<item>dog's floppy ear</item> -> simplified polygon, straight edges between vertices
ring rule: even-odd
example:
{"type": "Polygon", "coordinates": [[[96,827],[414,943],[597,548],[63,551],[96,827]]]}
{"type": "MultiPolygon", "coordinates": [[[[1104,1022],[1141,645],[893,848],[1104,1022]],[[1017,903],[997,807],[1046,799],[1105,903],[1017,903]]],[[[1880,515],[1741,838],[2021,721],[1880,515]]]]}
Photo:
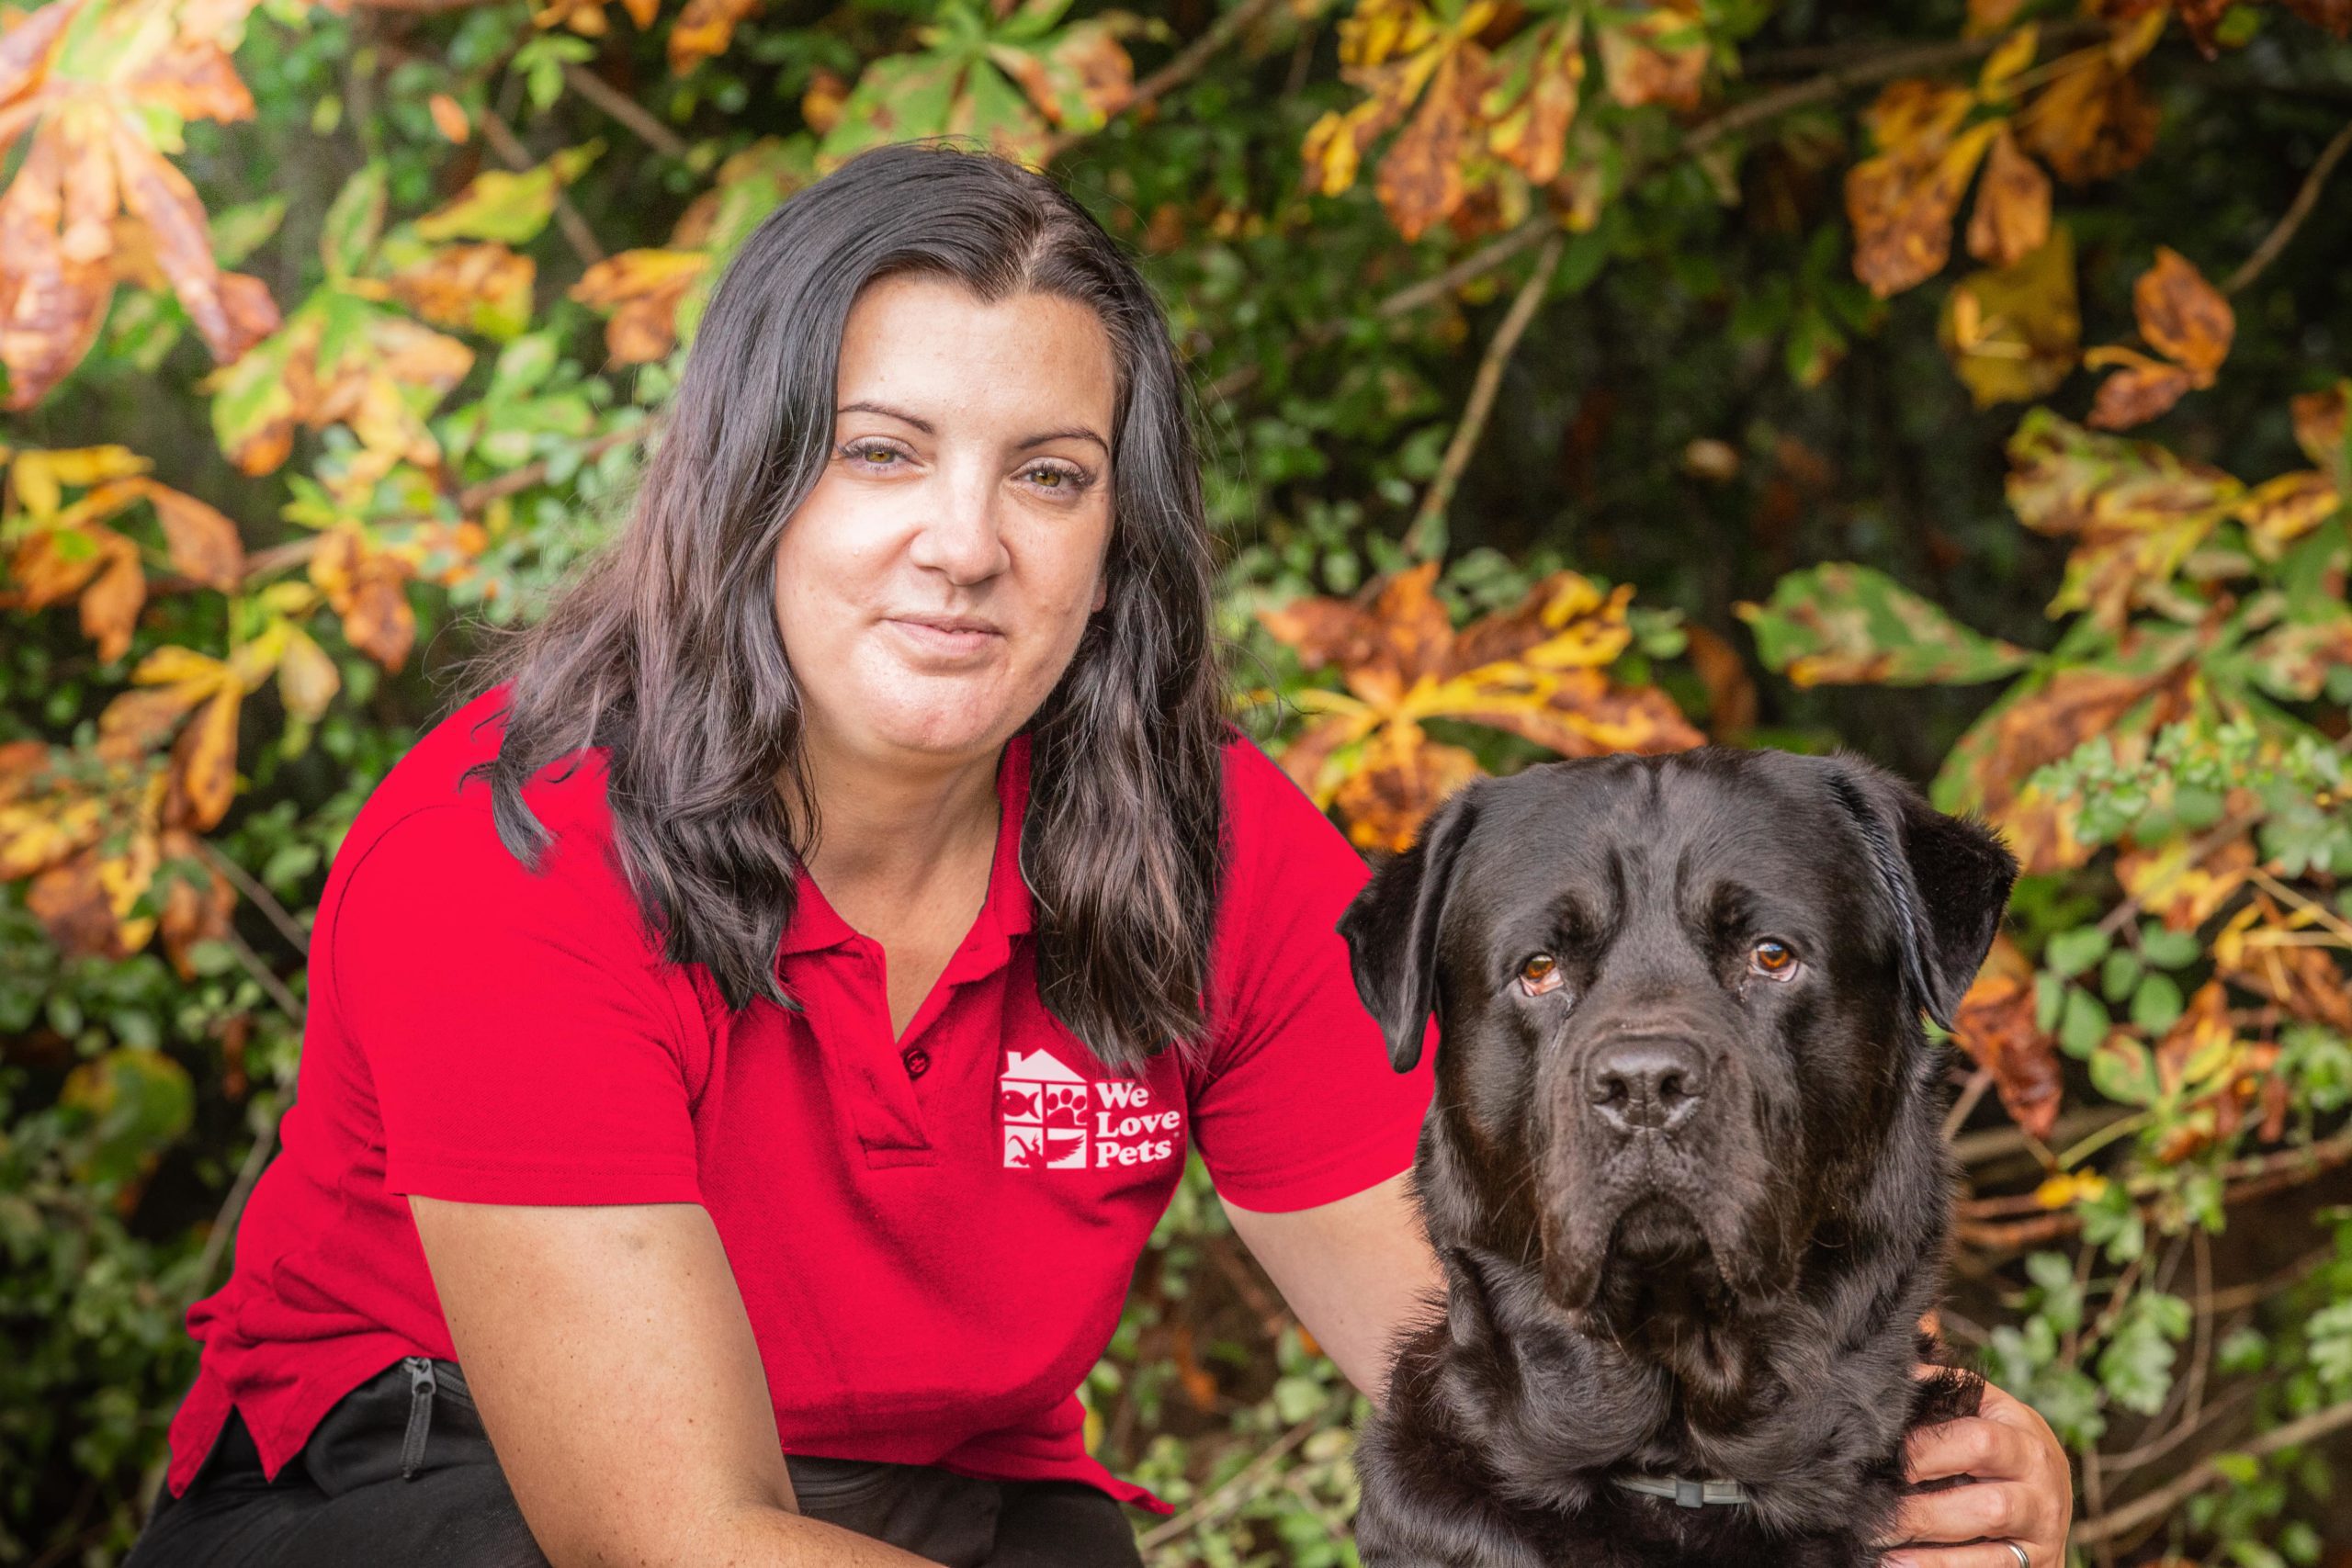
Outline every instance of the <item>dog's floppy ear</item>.
{"type": "Polygon", "coordinates": [[[1913,784],[1858,754],[1840,748],[1826,761],[1829,787],[1855,822],[1892,905],[1908,981],[1934,1022],[1950,1033],[1951,1015],[1978,972],[2001,921],[2019,864],[1991,828],[1973,814],[1960,818],[1935,809],[1913,784]]]}
{"type": "Polygon", "coordinates": [[[1409,848],[1383,861],[1342,914],[1336,928],[1349,944],[1353,979],[1363,1002],[1384,1031],[1392,1065],[1399,1074],[1412,1069],[1419,1059],[1428,1020],[1437,1002],[1437,940],[1460,849],[1476,818],[1478,780],[1454,792],[1425,820],[1409,848]]]}

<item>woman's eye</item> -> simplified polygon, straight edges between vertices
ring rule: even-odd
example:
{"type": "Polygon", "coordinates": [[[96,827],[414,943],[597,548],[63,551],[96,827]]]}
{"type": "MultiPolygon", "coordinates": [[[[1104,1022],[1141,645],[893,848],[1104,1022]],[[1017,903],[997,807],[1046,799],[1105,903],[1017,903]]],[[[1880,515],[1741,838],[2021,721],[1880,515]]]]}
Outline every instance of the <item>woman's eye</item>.
{"type": "MultiPolygon", "coordinates": [[[[840,455],[855,461],[866,461],[876,458],[894,458],[900,456],[894,448],[876,444],[853,443],[840,448],[840,455]]],[[[887,462],[876,466],[890,466],[887,462]]]]}
{"type": "Polygon", "coordinates": [[[1750,963],[1754,971],[1774,979],[1784,980],[1792,976],[1799,965],[1796,956],[1786,944],[1775,939],[1764,939],[1756,942],[1751,949],[1750,963]]]}
{"type": "Polygon", "coordinates": [[[1518,976],[1522,991],[1529,996],[1542,995],[1556,989],[1564,983],[1564,976],[1555,958],[1551,954],[1539,953],[1529,957],[1521,965],[1518,976]]]}
{"type": "Polygon", "coordinates": [[[1083,489],[1083,476],[1070,469],[1053,466],[1040,465],[1026,470],[1028,477],[1045,490],[1069,491],[1083,489]]]}

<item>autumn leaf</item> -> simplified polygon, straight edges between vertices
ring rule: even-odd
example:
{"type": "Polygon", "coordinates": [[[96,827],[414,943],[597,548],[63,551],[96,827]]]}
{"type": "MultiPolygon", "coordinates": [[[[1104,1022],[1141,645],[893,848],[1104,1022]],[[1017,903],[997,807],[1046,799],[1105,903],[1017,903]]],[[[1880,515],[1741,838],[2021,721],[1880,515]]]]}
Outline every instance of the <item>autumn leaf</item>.
{"type": "Polygon", "coordinates": [[[1566,157],[1567,133],[1577,109],[1585,70],[1582,13],[1573,13],[1547,24],[1529,28],[1492,55],[1490,82],[1480,96],[1477,114],[1488,123],[1488,149],[1537,185],[1545,185],[1559,175],[1566,157]]]}
{"type": "Polygon", "coordinates": [[[2116,23],[2109,39],[2051,62],[2052,81],[2018,116],[2018,132],[2023,148],[2039,155],[2060,178],[2076,186],[2111,176],[2139,164],[2153,147],[2160,113],[2140,85],[2133,68],[2154,44],[2169,17],[2161,6],[2143,16],[2116,23]]]}
{"type": "Polygon", "coordinates": [[[2243,887],[2257,859],[2251,840],[2241,836],[2211,849],[2193,865],[2188,860],[2189,843],[2179,838],[2166,839],[2152,846],[2129,845],[2118,852],[2115,870],[2119,886],[2171,931],[2196,931],[2243,887]]]}
{"type": "Polygon", "coordinates": [[[453,243],[431,248],[421,258],[392,269],[385,278],[390,297],[426,321],[501,340],[515,336],[530,324],[537,265],[531,257],[498,241],[453,243]]]}
{"type": "MultiPolygon", "coordinates": [[[[666,41],[667,62],[673,74],[684,74],[700,62],[723,55],[730,45],[735,27],[760,9],[761,0],[687,0],[672,24],[666,41]]],[[[650,25],[654,6],[649,3],[647,19],[638,23],[640,30],[650,25]]]]}
{"type": "Polygon", "coordinates": [[[2311,945],[2307,930],[2318,918],[2307,908],[2288,915],[2267,893],[2259,892],[2214,936],[2211,951],[2218,976],[2261,996],[2295,1017],[2342,1032],[2352,1032],[2352,993],[2326,948],[2311,945]]]}
{"type": "Polygon", "coordinates": [[[2160,446],[2091,434],[2042,408],[2030,411],[2007,446],[2012,468],[2005,487],[2012,508],[2025,525],[2047,536],[2075,539],[2062,587],[2047,607],[2052,616],[2084,608],[2103,626],[2119,627],[2132,608],[2166,584],[2188,555],[2237,504],[2245,487],[2221,470],[2182,459],[2160,446]]]}
{"type": "Polygon", "coordinates": [[[2245,525],[2250,547],[2259,558],[2272,563],[2281,559],[2290,545],[2335,514],[2343,504],[2339,487],[2318,470],[2299,470],[2277,477],[2253,489],[2230,513],[2245,525]]]}
{"type": "Polygon", "coordinates": [[[2332,388],[2296,396],[2290,404],[2297,443],[2317,467],[2327,474],[2339,490],[2352,489],[2352,448],[2347,448],[2347,400],[2352,395],[2352,381],[2340,380],[2332,388]]]}
{"type": "Polygon", "coordinates": [[[1596,28],[1607,91],[1616,102],[1629,108],[1659,102],[1684,110],[1697,108],[1710,51],[1697,0],[1656,0],[1629,21],[1596,28]]]}
{"type": "Polygon", "coordinates": [[[372,544],[362,528],[345,523],[326,533],[309,562],[309,576],[341,618],[345,640],[390,671],[398,672],[413,643],[417,623],[405,589],[410,574],[406,565],[391,553],[372,544]]]}
{"type": "Polygon", "coordinates": [[[1850,563],[1830,563],[1781,577],[1769,605],[1737,601],[1732,609],[1755,632],[1760,659],[1799,686],[1860,683],[1894,685],[1965,684],[1992,680],[2023,667],[2033,657],[2029,649],[1976,633],[1876,570],[1850,563]]]}
{"type": "Polygon", "coordinates": [[[1985,164],[1966,239],[1969,254],[2000,267],[2009,267],[2042,247],[2051,235],[2051,181],[2036,163],[2020,150],[2008,126],[2003,122],[1996,132],[1985,164]]]}
{"type": "Polygon", "coordinates": [[[1891,82],[1866,117],[1880,152],[1849,170],[1845,183],[1846,209],[1855,231],[1854,274],[1881,299],[1910,288],[1939,271],[1948,260],[1954,216],[1978,162],[2002,125],[1996,120],[1960,130],[1975,99],[1967,89],[1920,80],[1891,82]]]}
{"type": "Polygon", "coordinates": [[[2143,338],[2167,358],[2158,361],[2124,347],[2096,348],[2084,357],[2086,367],[2119,366],[2123,367],[2102,383],[2087,423],[2102,429],[2127,429],[2167,411],[2188,389],[2210,387],[2230,349],[2234,329],[2233,313],[2224,298],[2188,262],[2168,247],[2159,245],[2155,264],[2134,282],[2134,312],[2143,338]]]}
{"type": "Polygon", "coordinates": [[[2049,1139],[2061,1106],[2063,1086],[2055,1039],[2037,1026],[2035,967],[2006,933],[1997,933],[1972,986],[1953,1012],[1954,1040],[1979,1067],[1992,1074],[1995,1088],[2012,1121],[2037,1139],[2049,1139]]]}
{"type": "Polygon", "coordinates": [[[193,883],[187,874],[169,876],[156,932],[169,962],[183,981],[193,983],[198,976],[191,952],[199,942],[226,940],[236,900],[234,886],[224,874],[202,859],[197,836],[184,829],[171,828],[159,836],[159,853],[164,865],[196,866],[198,879],[193,883]]]}
{"type": "Polygon", "coordinates": [[[212,253],[204,209],[189,180],[159,152],[159,144],[176,147],[186,119],[251,119],[254,107],[216,34],[240,27],[246,6],[180,6],[137,27],[71,26],[92,0],[49,0],[0,39],[0,148],[29,125],[31,141],[0,204],[0,362],[9,370],[8,409],[31,408],[80,361],[95,339],[118,282],[153,270],[168,284],[216,361],[226,365],[279,325],[277,307],[258,277],[221,270],[212,253]]]}
{"type": "Polygon", "coordinates": [[[1564,755],[1682,750],[1703,740],[1662,691],[1617,683],[1606,672],[1631,644],[1629,583],[1605,592],[1577,573],[1559,571],[1533,584],[1520,603],[1457,631],[1433,590],[1440,565],[1430,561],[1371,583],[1351,599],[1308,598],[1256,612],[1268,632],[1295,649],[1306,669],[1337,668],[1344,691],[1310,688],[1296,694],[1297,705],[1314,716],[1283,753],[1282,764],[1319,806],[1338,807],[1364,844],[1407,839],[1429,809],[1476,766],[1466,751],[1430,741],[1419,727],[1424,719],[1447,718],[1506,730],[1564,755]]]}
{"type": "Polygon", "coordinates": [[[2061,384],[2075,364],[2080,329],[2071,234],[2062,226],[2052,231],[2046,243],[2011,266],[1972,273],[1959,281],[1948,296],[1939,319],[1939,338],[1979,409],[2004,400],[2030,400],[2045,395],[2061,384]]]}
{"type": "Polygon", "coordinates": [[[532,167],[519,172],[486,169],[447,202],[413,220],[413,232],[428,243],[467,238],[521,245],[537,236],[552,218],[562,188],[577,179],[605,150],[602,137],[560,152],[532,167]]]}

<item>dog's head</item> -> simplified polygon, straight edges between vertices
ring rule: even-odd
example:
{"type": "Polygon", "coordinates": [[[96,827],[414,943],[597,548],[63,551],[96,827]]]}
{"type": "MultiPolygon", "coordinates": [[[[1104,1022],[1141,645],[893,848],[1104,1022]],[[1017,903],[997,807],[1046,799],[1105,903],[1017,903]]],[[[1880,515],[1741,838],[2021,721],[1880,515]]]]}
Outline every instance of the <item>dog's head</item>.
{"type": "Polygon", "coordinates": [[[1419,1188],[1434,1239],[1540,1265],[1543,1297],[1572,1314],[1657,1315],[1659,1282],[1684,1278],[1684,1309],[1773,1300],[1794,1286],[1810,1248],[1939,1238],[1949,1169],[1934,1130],[1939,1069],[1917,1018],[1922,1007],[1944,1028],[1989,948],[2018,866],[1984,825],[1934,810],[1911,785],[1850,751],[1819,757],[1707,747],[1676,754],[1565,761],[1464,787],[1433,813],[1408,851],[1384,863],[1340,920],[1361,997],[1384,1029],[1396,1069],[1413,1066],[1433,1009],[1442,1032],[1437,1094],[1419,1188]]]}

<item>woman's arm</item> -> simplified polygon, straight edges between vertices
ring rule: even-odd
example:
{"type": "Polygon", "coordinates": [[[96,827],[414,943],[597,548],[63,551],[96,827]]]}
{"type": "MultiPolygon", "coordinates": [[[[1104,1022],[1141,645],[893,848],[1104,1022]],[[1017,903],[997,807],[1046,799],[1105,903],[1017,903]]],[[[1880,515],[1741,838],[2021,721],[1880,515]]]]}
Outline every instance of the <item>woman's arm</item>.
{"type": "Polygon", "coordinates": [[[1384,1404],[1397,1337],[1425,1310],[1425,1298],[1444,1299],[1445,1280],[1409,1196],[1409,1170],[1334,1202],[1285,1213],[1257,1213],[1220,1200],[1234,1228],[1304,1325],[1355,1387],[1377,1407],[1384,1404]]]}
{"type": "Polygon", "coordinates": [[[734,1564],[745,1568],[921,1568],[926,1560],[797,1513],[753,1336],[722,1246],[705,1209],[686,1203],[554,1207],[459,1202],[413,1196],[409,1200],[449,1331],[498,1459],[531,1532],[555,1568],[581,1565],[734,1564]]]}

